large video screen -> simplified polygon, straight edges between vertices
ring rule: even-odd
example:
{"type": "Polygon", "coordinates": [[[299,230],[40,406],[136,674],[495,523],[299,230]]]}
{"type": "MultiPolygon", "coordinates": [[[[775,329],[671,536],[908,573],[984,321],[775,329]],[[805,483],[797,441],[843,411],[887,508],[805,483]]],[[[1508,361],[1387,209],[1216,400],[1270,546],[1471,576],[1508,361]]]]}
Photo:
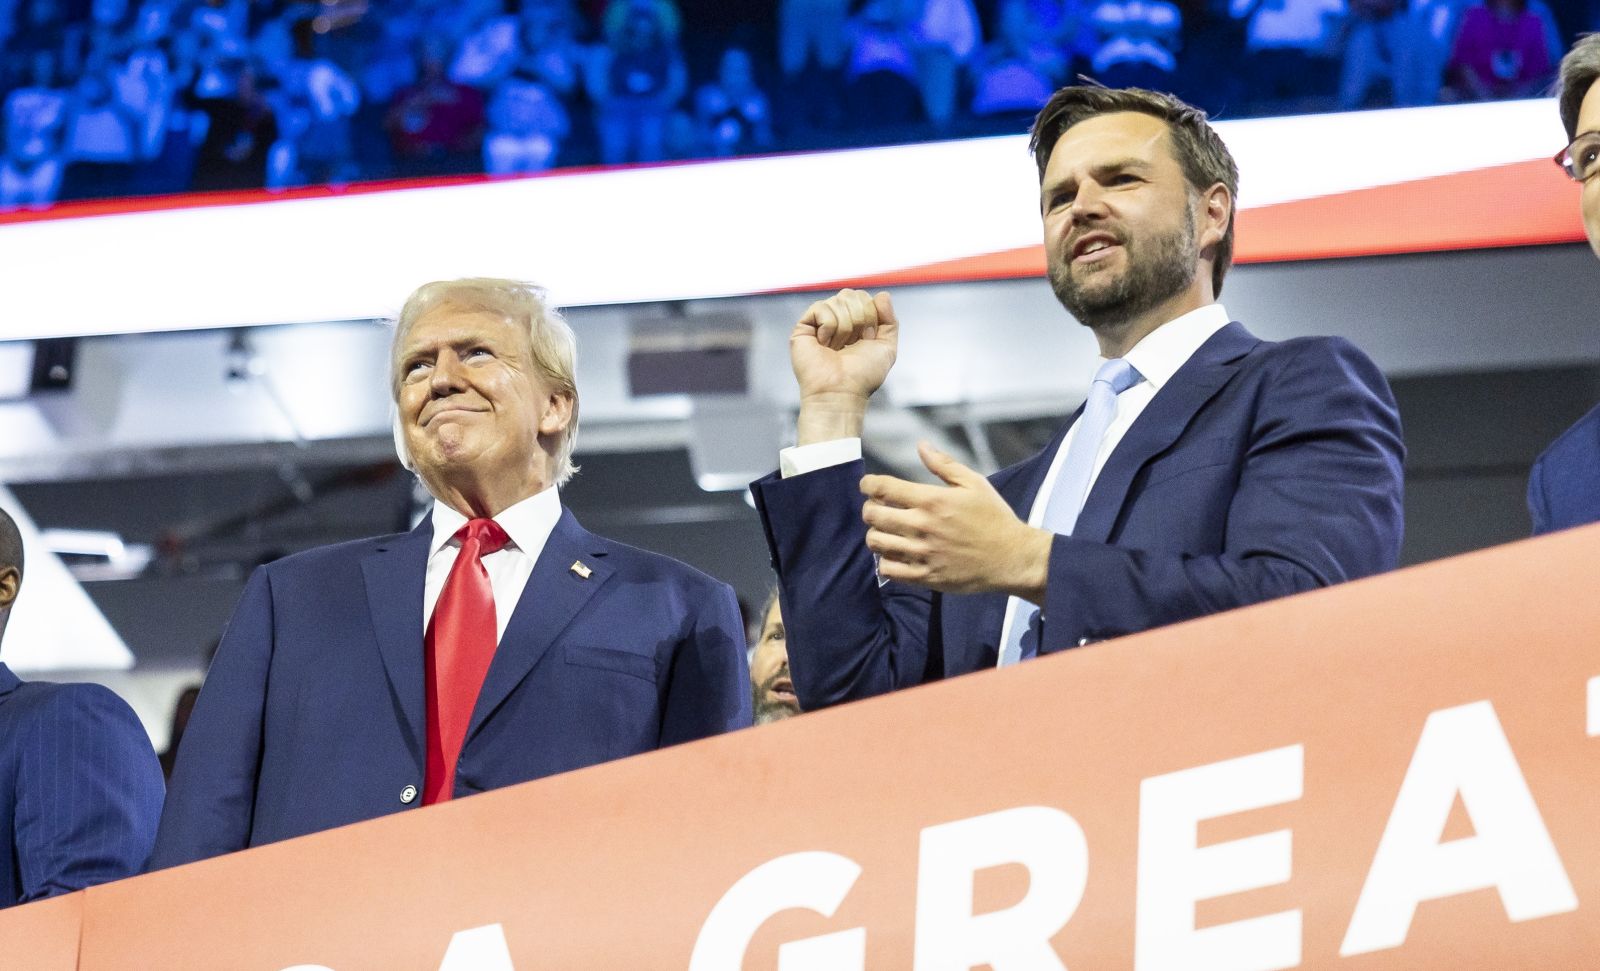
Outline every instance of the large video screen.
{"type": "Polygon", "coordinates": [[[422,278],[499,273],[542,281],[566,304],[616,303],[823,287],[842,282],[919,282],[1035,275],[1043,265],[1027,125],[1054,87],[1078,77],[1171,91],[1210,111],[1241,165],[1240,261],[1284,260],[1581,240],[1573,186],[1548,160],[1565,139],[1553,101],[1542,100],[1569,39],[1600,24],[1594,10],[1533,0],[1237,0],[1176,4],[1161,0],[420,0],[0,0],[0,83],[4,83],[0,197],[0,272],[9,285],[0,339],[382,316],[422,278]]]}

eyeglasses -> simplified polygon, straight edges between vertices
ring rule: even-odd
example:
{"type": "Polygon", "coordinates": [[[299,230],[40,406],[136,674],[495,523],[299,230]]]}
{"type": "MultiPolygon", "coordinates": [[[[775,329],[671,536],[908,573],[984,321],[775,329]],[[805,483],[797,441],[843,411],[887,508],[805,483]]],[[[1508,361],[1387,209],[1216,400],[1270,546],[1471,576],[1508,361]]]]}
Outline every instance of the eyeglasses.
{"type": "Polygon", "coordinates": [[[1600,132],[1592,131],[1578,136],[1565,148],[1554,156],[1553,160],[1569,177],[1578,182],[1585,182],[1600,171],[1600,132]]]}

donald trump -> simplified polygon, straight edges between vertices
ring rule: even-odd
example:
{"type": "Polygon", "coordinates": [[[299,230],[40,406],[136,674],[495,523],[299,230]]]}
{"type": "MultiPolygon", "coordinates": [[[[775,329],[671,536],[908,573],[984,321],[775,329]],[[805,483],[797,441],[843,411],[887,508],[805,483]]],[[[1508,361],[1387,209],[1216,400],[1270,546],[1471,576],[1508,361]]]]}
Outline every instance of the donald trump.
{"type": "Polygon", "coordinates": [[[391,361],[397,445],[435,500],[431,513],[412,532],[313,549],[261,567],[251,576],[213,664],[179,753],[152,865],[170,866],[550,775],[749,725],[750,690],[739,614],[732,589],[678,562],[593,535],[563,508],[557,488],[571,476],[578,409],[574,334],[537,288],[511,280],[471,279],[427,284],[411,295],[398,318],[391,361]]]}

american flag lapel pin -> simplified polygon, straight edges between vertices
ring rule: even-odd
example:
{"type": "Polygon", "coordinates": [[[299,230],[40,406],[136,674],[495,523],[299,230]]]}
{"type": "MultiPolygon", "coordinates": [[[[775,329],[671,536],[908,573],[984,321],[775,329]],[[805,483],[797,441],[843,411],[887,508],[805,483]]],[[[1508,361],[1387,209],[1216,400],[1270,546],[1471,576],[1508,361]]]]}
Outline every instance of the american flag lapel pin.
{"type": "Polygon", "coordinates": [[[576,560],[570,567],[571,572],[581,579],[587,579],[591,577],[592,571],[590,567],[585,564],[580,560],[576,560]]]}

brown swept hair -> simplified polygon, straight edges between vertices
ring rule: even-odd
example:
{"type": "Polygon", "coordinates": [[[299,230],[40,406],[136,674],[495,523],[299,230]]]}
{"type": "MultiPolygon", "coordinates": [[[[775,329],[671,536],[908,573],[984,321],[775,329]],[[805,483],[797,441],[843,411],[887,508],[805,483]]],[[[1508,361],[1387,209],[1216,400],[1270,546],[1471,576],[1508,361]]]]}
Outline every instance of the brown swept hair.
{"type": "MultiPolygon", "coordinates": [[[[1209,124],[1206,112],[1171,95],[1140,88],[1109,88],[1088,83],[1060,88],[1037,115],[1029,141],[1042,183],[1052,151],[1065,131],[1088,119],[1111,113],[1134,112],[1153,116],[1167,123],[1173,153],[1191,187],[1200,194],[1221,182],[1236,201],[1238,189],[1238,168],[1226,145],[1209,124]]],[[[1213,269],[1213,294],[1220,297],[1224,276],[1231,265],[1234,245],[1234,213],[1230,211],[1228,226],[1218,246],[1213,269]]]]}

